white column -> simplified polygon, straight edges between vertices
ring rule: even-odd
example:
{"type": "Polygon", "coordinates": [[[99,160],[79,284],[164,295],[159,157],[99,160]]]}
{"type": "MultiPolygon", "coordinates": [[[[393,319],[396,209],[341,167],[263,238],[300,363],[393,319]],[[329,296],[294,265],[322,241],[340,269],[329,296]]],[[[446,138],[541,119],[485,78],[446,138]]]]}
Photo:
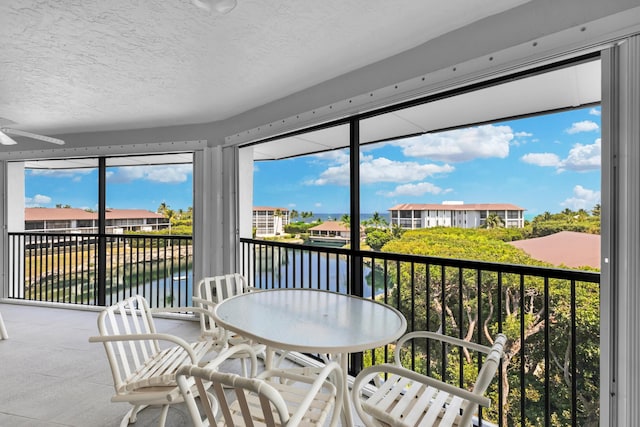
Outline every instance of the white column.
{"type": "Polygon", "coordinates": [[[238,256],[239,246],[239,201],[238,197],[239,189],[238,147],[234,146],[230,146],[222,148],[222,164],[223,168],[222,185],[222,208],[223,216],[221,241],[223,249],[222,267],[225,274],[238,272],[239,260],[238,256]]]}
{"type": "Polygon", "coordinates": [[[222,199],[222,147],[208,148],[194,152],[193,172],[194,190],[194,220],[193,224],[194,266],[194,282],[204,277],[223,274],[222,224],[223,220],[222,199]]]}
{"type": "Polygon", "coordinates": [[[601,425],[636,425],[640,417],[640,326],[640,202],[640,39],[636,35],[603,53],[602,146],[602,209],[601,312],[601,425]]]}
{"type": "MultiPolygon", "coordinates": [[[[238,204],[238,230],[240,238],[253,238],[253,170],[254,166],[253,157],[253,146],[240,148],[237,154],[238,162],[237,166],[238,174],[238,192],[237,196],[238,204]]],[[[244,253],[245,246],[239,245],[238,271],[245,274],[251,281],[251,272],[253,272],[253,256],[249,253],[244,253]]],[[[258,223],[263,219],[257,216],[258,223]]]]}
{"type": "Polygon", "coordinates": [[[24,240],[14,243],[10,241],[7,233],[24,231],[25,212],[24,214],[25,202],[24,162],[16,162],[0,161],[0,184],[3,196],[0,201],[0,225],[2,229],[0,236],[0,247],[5,248],[0,265],[0,274],[2,278],[2,283],[0,287],[0,297],[13,297],[24,298],[24,240]]]}

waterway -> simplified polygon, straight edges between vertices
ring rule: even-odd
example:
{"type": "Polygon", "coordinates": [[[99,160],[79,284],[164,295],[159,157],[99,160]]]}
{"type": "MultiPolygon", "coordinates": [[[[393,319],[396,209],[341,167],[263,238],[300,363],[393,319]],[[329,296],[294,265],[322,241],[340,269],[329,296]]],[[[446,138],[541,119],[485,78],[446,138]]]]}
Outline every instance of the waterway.
{"type": "MultiPolygon", "coordinates": [[[[256,286],[260,288],[287,287],[300,287],[335,291],[345,293],[349,291],[347,287],[349,274],[350,274],[346,256],[342,255],[321,253],[295,249],[289,249],[285,251],[272,253],[267,249],[256,261],[256,286]]],[[[384,293],[384,279],[382,273],[365,265],[363,269],[363,296],[368,297],[384,293]],[[376,289],[371,288],[373,282],[376,289]]]]}

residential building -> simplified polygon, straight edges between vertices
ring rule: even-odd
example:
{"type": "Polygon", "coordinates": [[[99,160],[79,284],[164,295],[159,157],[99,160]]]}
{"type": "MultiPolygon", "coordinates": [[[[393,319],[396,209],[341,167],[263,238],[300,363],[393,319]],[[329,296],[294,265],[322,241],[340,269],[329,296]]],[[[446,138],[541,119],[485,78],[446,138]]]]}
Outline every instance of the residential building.
{"type": "Polygon", "coordinates": [[[253,207],[253,213],[252,222],[256,237],[273,236],[284,233],[284,228],[289,222],[289,211],[287,208],[277,207],[253,207]]]}
{"type": "MultiPolygon", "coordinates": [[[[25,214],[24,229],[28,231],[40,231],[62,233],[72,232],[95,233],[98,229],[98,213],[76,208],[55,208],[35,207],[33,208],[25,208],[25,214]]],[[[114,234],[121,234],[125,231],[135,231],[140,232],[162,230],[170,227],[169,219],[160,214],[142,209],[106,209],[106,232],[114,234]]]]}
{"type": "Polygon", "coordinates": [[[409,229],[440,227],[476,228],[485,226],[487,218],[492,215],[497,215],[501,220],[504,226],[510,228],[524,228],[524,209],[512,204],[487,203],[483,204],[465,204],[461,202],[445,202],[441,204],[399,204],[389,209],[391,225],[398,225],[403,228],[409,229]]]}
{"type": "Polygon", "coordinates": [[[349,243],[350,239],[350,228],[342,222],[336,221],[326,221],[316,226],[309,228],[309,241],[315,242],[341,244],[343,245],[349,243]]]}

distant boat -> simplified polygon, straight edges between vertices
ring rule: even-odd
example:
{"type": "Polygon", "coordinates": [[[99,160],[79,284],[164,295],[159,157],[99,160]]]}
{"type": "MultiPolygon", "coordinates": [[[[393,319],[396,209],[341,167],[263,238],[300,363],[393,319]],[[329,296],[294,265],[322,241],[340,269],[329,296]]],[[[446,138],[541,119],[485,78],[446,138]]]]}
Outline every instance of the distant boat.
{"type": "Polygon", "coordinates": [[[173,280],[176,281],[186,280],[187,279],[187,275],[182,275],[184,276],[173,276],[173,280]]]}

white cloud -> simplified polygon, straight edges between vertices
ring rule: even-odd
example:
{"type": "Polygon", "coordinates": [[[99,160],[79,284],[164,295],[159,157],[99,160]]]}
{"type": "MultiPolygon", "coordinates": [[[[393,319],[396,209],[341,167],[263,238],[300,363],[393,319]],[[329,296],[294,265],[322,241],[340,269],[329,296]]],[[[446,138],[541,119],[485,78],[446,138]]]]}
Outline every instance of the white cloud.
{"type": "Polygon", "coordinates": [[[404,155],[411,157],[417,157],[450,162],[459,162],[468,161],[478,158],[506,158],[509,153],[509,144],[515,138],[512,129],[508,126],[485,125],[474,127],[424,135],[399,141],[392,144],[402,147],[404,155]]]}
{"type": "Polygon", "coordinates": [[[192,165],[153,165],[151,166],[120,167],[114,170],[113,173],[107,176],[108,181],[115,183],[125,183],[137,180],[144,180],[163,183],[179,183],[187,181],[188,176],[192,174],[192,165]]]}
{"type": "Polygon", "coordinates": [[[405,184],[397,186],[393,191],[387,192],[378,192],[377,194],[387,197],[406,196],[421,196],[428,193],[433,194],[443,194],[451,191],[451,189],[444,190],[441,188],[431,183],[425,182],[414,184],[405,184]]]}
{"type": "Polygon", "coordinates": [[[595,140],[594,144],[585,145],[581,144],[575,144],[569,153],[567,158],[562,163],[561,170],[569,169],[567,170],[581,171],[596,170],[600,168],[601,164],[601,139],[599,138],[595,140]]]}
{"type": "Polygon", "coordinates": [[[289,202],[288,207],[293,208],[297,207],[296,206],[296,204],[294,203],[290,203],[289,202]]]}
{"type": "Polygon", "coordinates": [[[573,197],[568,198],[561,203],[562,206],[569,208],[573,210],[584,209],[591,209],[597,204],[601,204],[600,195],[600,191],[596,191],[584,188],[580,185],[576,185],[573,190],[573,197]]]}
{"type": "Polygon", "coordinates": [[[521,157],[521,160],[527,163],[543,167],[550,167],[548,166],[556,167],[560,166],[561,162],[559,157],[553,153],[530,153],[521,157]]]}
{"type": "Polygon", "coordinates": [[[338,150],[335,150],[323,152],[311,156],[316,159],[328,161],[333,164],[341,164],[348,163],[350,158],[349,153],[347,149],[342,149],[338,150]]]}
{"type": "MultiPolygon", "coordinates": [[[[391,160],[383,157],[377,158],[373,158],[370,156],[364,156],[360,164],[360,179],[362,184],[370,184],[378,182],[403,182],[418,181],[436,174],[453,172],[454,168],[450,165],[422,164],[415,162],[403,162],[391,160]]],[[[321,173],[318,179],[307,182],[307,184],[314,185],[325,185],[330,184],[347,186],[349,183],[349,162],[336,166],[331,166],[321,173]]]]}
{"type": "Polygon", "coordinates": [[[35,196],[31,197],[25,197],[25,206],[28,207],[41,207],[39,206],[50,204],[52,200],[51,197],[45,195],[37,194],[35,196]]]}
{"type": "Polygon", "coordinates": [[[90,174],[97,169],[91,168],[81,169],[28,169],[28,174],[36,176],[48,176],[54,178],[72,178],[77,179],[85,175],[90,174]]]}
{"type": "Polygon", "coordinates": [[[514,136],[518,138],[529,137],[533,136],[533,134],[528,132],[520,131],[522,132],[516,132],[514,136]]]}
{"type": "Polygon", "coordinates": [[[315,207],[319,208],[323,206],[322,203],[318,202],[314,204],[314,208],[315,207]]]}
{"type": "Polygon", "coordinates": [[[599,128],[598,124],[592,121],[588,120],[577,122],[572,124],[571,128],[565,130],[567,133],[572,134],[583,132],[597,131],[599,128]]]}
{"type": "Polygon", "coordinates": [[[560,159],[557,154],[551,153],[530,153],[521,157],[521,161],[543,167],[553,167],[557,168],[558,172],[562,172],[566,170],[581,172],[600,169],[601,163],[601,139],[597,138],[593,144],[575,144],[571,149],[565,159],[560,159]]]}
{"type": "Polygon", "coordinates": [[[601,110],[597,108],[592,108],[591,110],[590,108],[589,114],[592,115],[597,116],[601,116],[601,110]]]}

